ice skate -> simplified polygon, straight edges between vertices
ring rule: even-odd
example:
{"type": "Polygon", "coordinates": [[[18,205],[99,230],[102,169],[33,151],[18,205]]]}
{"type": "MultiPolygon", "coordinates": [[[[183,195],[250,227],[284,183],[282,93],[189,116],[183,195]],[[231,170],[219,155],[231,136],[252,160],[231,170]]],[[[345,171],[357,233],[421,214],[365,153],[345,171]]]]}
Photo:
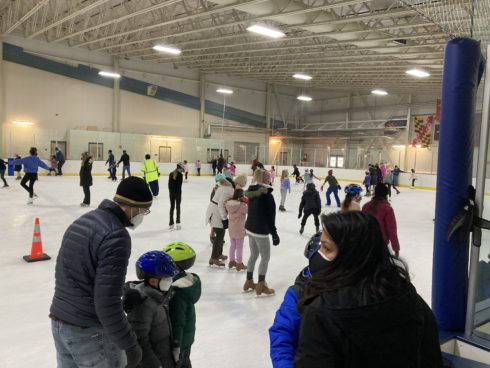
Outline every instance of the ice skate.
{"type": "Polygon", "coordinates": [[[257,297],[263,294],[266,296],[270,296],[275,295],[275,293],[274,289],[269,289],[265,281],[258,283],[255,289],[257,297]]]}
{"type": "Polygon", "coordinates": [[[212,266],[225,267],[225,263],[221,262],[219,259],[215,259],[211,258],[209,260],[209,266],[212,266]]]}
{"type": "Polygon", "coordinates": [[[234,261],[229,261],[228,266],[229,269],[231,269],[235,267],[236,267],[236,262],[234,261]]]}
{"type": "Polygon", "coordinates": [[[33,203],[33,198],[29,198],[27,202],[28,205],[32,205],[33,203]]]}
{"type": "Polygon", "coordinates": [[[81,204],[80,202],[80,206],[83,207],[87,207],[90,205],[82,202],[81,204]]]}
{"type": "Polygon", "coordinates": [[[34,200],[38,198],[38,195],[35,193],[33,193],[33,198],[34,200]]]}
{"type": "Polygon", "coordinates": [[[246,281],[243,287],[243,291],[246,292],[250,292],[256,289],[257,286],[258,285],[253,282],[253,279],[249,279],[251,280],[246,280],[246,281]]]}
{"type": "Polygon", "coordinates": [[[221,261],[223,261],[228,259],[229,258],[225,255],[221,255],[217,258],[221,261]]]}
{"type": "Polygon", "coordinates": [[[304,226],[302,225],[299,231],[300,234],[303,234],[304,230],[304,226]]]}
{"type": "Polygon", "coordinates": [[[279,211],[280,211],[284,212],[285,210],[285,209],[281,204],[279,207],[279,211]]]}
{"type": "Polygon", "coordinates": [[[236,263],[236,266],[235,267],[237,272],[239,272],[243,270],[245,270],[248,268],[242,263],[236,263]]]}
{"type": "Polygon", "coordinates": [[[178,223],[176,225],[176,230],[181,230],[181,225],[182,224],[178,223]]]}
{"type": "Polygon", "coordinates": [[[174,228],[174,224],[170,224],[172,225],[169,225],[169,230],[173,230],[174,228]]]}
{"type": "Polygon", "coordinates": [[[3,188],[10,187],[8,186],[10,185],[7,184],[3,185],[3,188]]]}

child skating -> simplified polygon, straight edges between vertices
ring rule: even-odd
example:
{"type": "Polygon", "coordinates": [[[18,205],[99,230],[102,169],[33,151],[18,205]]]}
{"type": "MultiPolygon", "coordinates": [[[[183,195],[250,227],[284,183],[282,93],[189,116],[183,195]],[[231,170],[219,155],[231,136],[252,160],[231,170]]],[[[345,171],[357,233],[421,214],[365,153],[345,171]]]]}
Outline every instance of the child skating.
{"type": "Polygon", "coordinates": [[[321,201],[319,193],[316,189],[314,183],[309,183],[306,189],[303,193],[299,208],[298,220],[303,215],[301,223],[300,234],[304,233],[304,229],[307,220],[310,215],[314,215],[314,220],[316,231],[317,233],[319,230],[319,216],[321,212],[321,201]]]}
{"type": "Polygon", "coordinates": [[[270,174],[271,176],[271,185],[274,185],[275,180],[276,176],[276,170],[274,166],[271,166],[270,174]]]}
{"type": "Polygon", "coordinates": [[[369,171],[366,171],[365,173],[365,177],[363,183],[366,189],[366,195],[364,196],[371,196],[371,193],[369,189],[371,184],[371,176],[369,171]]]}
{"type": "Polygon", "coordinates": [[[243,263],[243,250],[244,240],[246,233],[245,226],[246,218],[248,211],[248,207],[245,201],[244,193],[242,189],[235,189],[232,199],[228,200],[225,206],[228,213],[230,242],[229,259],[228,267],[231,268],[235,267],[237,271],[246,270],[247,268],[243,263]]]}
{"type": "Polygon", "coordinates": [[[409,179],[411,182],[411,188],[409,189],[415,189],[415,181],[418,179],[414,169],[411,169],[410,179],[409,179]]]}
{"type": "Polygon", "coordinates": [[[281,184],[281,190],[280,188],[281,196],[281,202],[279,208],[279,210],[283,212],[286,211],[285,207],[284,207],[287,194],[289,193],[290,195],[291,191],[291,187],[288,170],[284,169],[281,174],[281,180],[280,178],[281,184]]]}

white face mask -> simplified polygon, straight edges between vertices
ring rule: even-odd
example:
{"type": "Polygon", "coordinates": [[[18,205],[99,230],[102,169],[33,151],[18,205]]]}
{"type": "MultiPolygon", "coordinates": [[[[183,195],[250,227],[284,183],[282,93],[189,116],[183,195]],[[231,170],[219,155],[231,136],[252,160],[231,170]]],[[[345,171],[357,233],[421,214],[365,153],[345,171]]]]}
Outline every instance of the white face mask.
{"type": "Polygon", "coordinates": [[[172,285],[173,279],[169,277],[170,278],[164,278],[160,279],[159,284],[159,290],[164,291],[168,291],[172,285]]]}
{"type": "MultiPolygon", "coordinates": [[[[130,226],[128,226],[128,228],[134,230],[138,227],[140,226],[143,221],[144,215],[145,217],[144,213],[140,213],[130,219],[130,221],[132,225],[130,226]]],[[[131,213],[133,210],[134,209],[131,209],[131,213]]]]}

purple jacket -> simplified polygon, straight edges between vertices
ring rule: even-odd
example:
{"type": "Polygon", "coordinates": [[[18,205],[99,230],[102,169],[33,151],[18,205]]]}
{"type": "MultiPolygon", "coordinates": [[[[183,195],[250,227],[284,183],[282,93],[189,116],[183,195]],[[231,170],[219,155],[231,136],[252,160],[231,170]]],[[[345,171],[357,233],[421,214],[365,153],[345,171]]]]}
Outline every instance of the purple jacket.
{"type": "Polygon", "coordinates": [[[362,207],[362,211],[370,214],[376,217],[381,229],[384,239],[386,243],[391,242],[392,249],[395,251],[399,251],[400,247],[397,235],[397,227],[395,215],[393,209],[386,199],[379,201],[376,209],[376,213],[372,213],[371,209],[373,201],[368,202],[362,207]]]}

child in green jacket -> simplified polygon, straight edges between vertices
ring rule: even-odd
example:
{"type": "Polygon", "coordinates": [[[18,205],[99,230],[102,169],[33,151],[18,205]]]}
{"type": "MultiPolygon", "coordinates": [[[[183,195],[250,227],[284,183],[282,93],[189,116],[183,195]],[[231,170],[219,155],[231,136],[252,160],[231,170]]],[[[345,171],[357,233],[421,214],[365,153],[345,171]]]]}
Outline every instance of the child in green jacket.
{"type": "Polygon", "coordinates": [[[195,335],[196,327],[196,320],[195,305],[200,298],[201,294],[201,281],[197,274],[185,272],[195,263],[196,254],[194,250],[187,244],[183,242],[173,242],[164,248],[163,251],[169,254],[176,264],[180,272],[173,279],[172,287],[174,291],[174,295],[170,302],[170,317],[172,325],[173,337],[173,354],[179,368],[191,368],[190,354],[195,335]]]}

